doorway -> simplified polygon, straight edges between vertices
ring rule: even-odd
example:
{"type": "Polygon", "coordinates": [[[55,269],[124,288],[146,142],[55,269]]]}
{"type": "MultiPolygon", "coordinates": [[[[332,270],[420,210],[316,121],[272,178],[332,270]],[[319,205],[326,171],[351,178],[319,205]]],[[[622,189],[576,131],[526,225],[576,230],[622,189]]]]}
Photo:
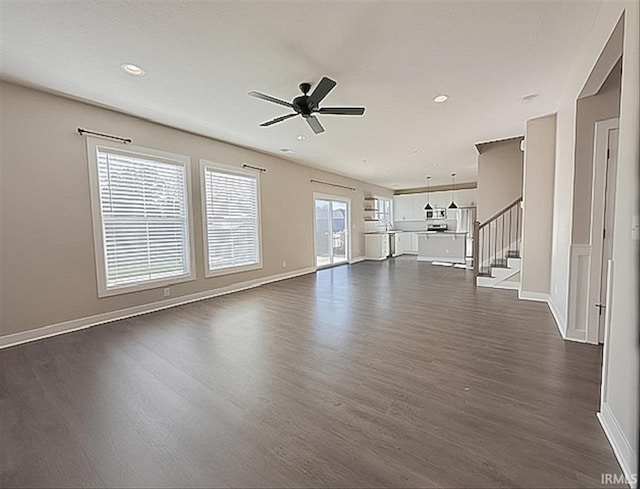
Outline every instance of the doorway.
{"type": "Polygon", "coordinates": [[[348,263],[350,250],[350,199],[336,196],[314,194],[314,220],[315,262],[316,268],[328,267],[348,263]]]}
{"type": "Polygon", "coordinates": [[[594,196],[600,195],[600,199],[594,199],[592,226],[592,236],[594,265],[594,273],[592,277],[594,286],[593,298],[598,299],[594,303],[597,313],[593,315],[593,324],[597,323],[598,337],[598,343],[604,343],[605,333],[605,323],[607,304],[608,281],[609,277],[608,269],[609,263],[612,258],[614,222],[618,136],[618,119],[613,119],[596,124],[595,137],[596,154],[594,156],[594,196]],[[606,146],[602,147],[605,142],[606,146]]]}

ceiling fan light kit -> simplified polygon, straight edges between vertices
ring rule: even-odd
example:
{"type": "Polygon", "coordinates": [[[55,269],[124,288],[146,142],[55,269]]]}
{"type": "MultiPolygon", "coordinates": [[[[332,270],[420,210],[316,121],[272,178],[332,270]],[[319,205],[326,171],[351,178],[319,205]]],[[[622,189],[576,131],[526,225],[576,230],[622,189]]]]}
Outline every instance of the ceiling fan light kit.
{"type": "Polygon", "coordinates": [[[363,115],[365,111],[365,107],[332,107],[320,108],[319,104],[338,83],[327,77],[323,77],[316,86],[311,95],[307,95],[311,88],[311,84],[306,82],[300,83],[299,88],[302,94],[289,102],[255,91],[247,92],[250,96],[293,109],[294,112],[273,119],[260,124],[261,127],[267,127],[299,115],[305,119],[315,134],[319,134],[326,131],[319,120],[314,114],[337,115],[363,115]]]}

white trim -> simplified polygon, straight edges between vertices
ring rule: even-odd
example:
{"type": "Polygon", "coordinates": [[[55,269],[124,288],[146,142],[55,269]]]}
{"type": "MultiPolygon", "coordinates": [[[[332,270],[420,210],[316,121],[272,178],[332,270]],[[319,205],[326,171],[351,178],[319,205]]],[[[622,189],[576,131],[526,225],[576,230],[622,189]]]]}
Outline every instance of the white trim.
{"type": "MultiPolygon", "coordinates": [[[[608,386],[609,384],[608,375],[610,352],[610,344],[609,340],[610,334],[611,306],[605,309],[605,320],[604,329],[602,373],[601,378],[601,405],[608,401],[608,386]]],[[[611,304],[612,299],[611,292],[614,269],[614,260],[609,259],[608,264],[607,273],[608,277],[607,281],[606,302],[607,305],[611,304]]]]}
{"type": "Polygon", "coordinates": [[[523,300],[527,300],[547,303],[556,325],[562,339],[579,342],[584,342],[576,339],[566,337],[566,327],[556,307],[553,302],[550,294],[535,292],[531,292],[519,290],[518,293],[518,299],[523,300]]]}
{"type": "Polygon", "coordinates": [[[53,324],[23,332],[0,336],[0,349],[18,345],[24,343],[83,329],[102,324],[149,313],[185,304],[257,287],[267,284],[316,272],[314,268],[305,268],[299,270],[246,281],[231,285],[174,298],[141,305],[53,324]]]}
{"type": "Polygon", "coordinates": [[[543,302],[550,303],[550,295],[547,293],[534,292],[524,291],[520,289],[518,292],[518,299],[522,300],[526,300],[543,302]]]}
{"type": "Polygon", "coordinates": [[[620,465],[628,483],[632,489],[637,488],[637,458],[630,443],[626,437],[613,413],[607,403],[602,403],[600,412],[597,413],[597,417],[620,465]]]}
{"type": "Polygon", "coordinates": [[[204,159],[200,159],[200,192],[203,241],[204,267],[204,274],[205,278],[210,278],[239,273],[263,268],[262,222],[261,203],[261,171],[228,164],[214,162],[204,159]],[[206,206],[206,190],[205,173],[207,168],[211,168],[222,173],[255,178],[257,183],[256,188],[257,196],[257,211],[258,251],[258,262],[251,264],[239,266],[234,266],[213,270],[209,269],[209,255],[208,224],[206,206]]]}
{"type": "Polygon", "coordinates": [[[580,244],[572,244],[570,247],[569,259],[570,267],[569,284],[568,317],[566,336],[577,341],[584,342],[588,342],[588,319],[592,306],[589,301],[589,296],[592,261],[592,250],[590,245],[580,244]]]}
{"type": "Polygon", "coordinates": [[[421,262],[425,262],[440,261],[454,263],[462,264],[466,264],[466,258],[464,259],[453,258],[450,256],[444,256],[436,257],[430,256],[418,255],[416,261],[421,262]]]}
{"type": "Polygon", "coordinates": [[[101,139],[90,136],[86,138],[87,157],[90,191],[90,199],[96,268],[97,292],[98,297],[106,297],[162,287],[184,282],[196,280],[196,270],[194,246],[194,234],[192,198],[192,190],[190,160],[188,156],[166,152],[144,147],[129,146],[125,148],[113,146],[101,139]],[[188,274],[162,279],[140,282],[129,285],[107,287],[102,215],[100,196],[97,152],[100,147],[109,152],[146,157],[171,164],[184,166],[185,172],[185,193],[189,244],[187,248],[189,268],[188,274]]]}
{"type": "Polygon", "coordinates": [[[568,339],[572,340],[571,338],[567,338],[566,333],[566,324],[552,298],[551,298],[548,303],[549,308],[553,316],[560,334],[563,339],[568,339]]]}
{"type": "Polygon", "coordinates": [[[352,239],[352,235],[351,231],[352,223],[351,215],[352,205],[352,201],[351,197],[346,197],[337,195],[318,192],[312,192],[312,205],[313,253],[312,262],[318,270],[336,265],[340,265],[346,263],[351,263],[352,249],[351,251],[352,239]],[[345,225],[345,247],[347,255],[345,262],[335,263],[331,263],[327,265],[317,266],[317,259],[316,226],[316,200],[323,200],[331,202],[333,201],[345,203],[347,207],[347,213],[345,225]]]}
{"type": "Polygon", "coordinates": [[[586,302],[589,304],[586,321],[586,338],[589,343],[597,344],[599,340],[600,318],[599,312],[595,305],[601,302],[601,294],[603,250],[603,244],[602,231],[605,226],[605,203],[608,192],[615,191],[615,186],[611,189],[612,183],[607,186],[607,175],[610,170],[615,174],[617,160],[613,158],[608,159],[610,132],[618,129],[618,118],[614,118],[602,121],[595,122],[592,164],[592,178],[590,220],[590,262],[589,277],[586,302]]]}

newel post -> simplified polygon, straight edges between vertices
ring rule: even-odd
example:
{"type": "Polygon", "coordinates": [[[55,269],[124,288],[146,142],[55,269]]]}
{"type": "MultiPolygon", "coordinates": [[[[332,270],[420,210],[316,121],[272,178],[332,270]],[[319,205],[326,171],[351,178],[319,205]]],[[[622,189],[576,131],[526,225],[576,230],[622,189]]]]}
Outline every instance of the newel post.
{"type": "Polygon", "coordinates": [[[479,263],[480,259],[479,255],[480,245],[480,221],[474,221],[473,226],[473,256],[472,254],[473,263],[474,283],[478,284],[477,283],[477,279],[479,272],[479,263]]]}

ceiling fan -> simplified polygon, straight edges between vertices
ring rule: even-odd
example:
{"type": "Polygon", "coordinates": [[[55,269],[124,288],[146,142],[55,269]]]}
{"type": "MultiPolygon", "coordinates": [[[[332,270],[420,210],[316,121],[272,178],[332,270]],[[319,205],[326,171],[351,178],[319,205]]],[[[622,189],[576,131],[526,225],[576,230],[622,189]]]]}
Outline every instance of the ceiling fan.
{"type": "Polygon", "coordinates": [[[316,135],[325,131],[318,118],[313,114],[342,115],[363,115],[365,111],[365,107],[332,107],[320,108],[319,104],[337,84],[337,82],[327,77],[323,77],[317,85],[311,95],[307,95],[311,88],[311,84],[306,82],[300,83],[299,88],[303,95],[294,98],[292,102],[288,102],[256,91],[247,92],[250,96],[291,108],[295,112],[284,115],[260,124],[261,127],[266,127],[283,121],[301,114],[316,135]]]}

